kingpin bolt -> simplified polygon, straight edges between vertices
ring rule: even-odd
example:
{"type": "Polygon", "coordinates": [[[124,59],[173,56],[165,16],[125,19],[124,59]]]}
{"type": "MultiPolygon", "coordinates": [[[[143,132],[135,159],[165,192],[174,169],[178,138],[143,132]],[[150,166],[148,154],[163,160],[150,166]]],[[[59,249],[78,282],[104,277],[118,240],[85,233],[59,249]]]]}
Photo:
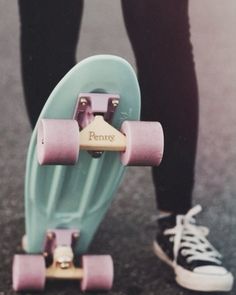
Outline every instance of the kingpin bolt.
{"type": "Polygon", "coordinates": [[[71,264],[72,263],[66,262],[61,262],[60,265],[61,270],[62,269],[66,269],[70,268],[71,264]]]}

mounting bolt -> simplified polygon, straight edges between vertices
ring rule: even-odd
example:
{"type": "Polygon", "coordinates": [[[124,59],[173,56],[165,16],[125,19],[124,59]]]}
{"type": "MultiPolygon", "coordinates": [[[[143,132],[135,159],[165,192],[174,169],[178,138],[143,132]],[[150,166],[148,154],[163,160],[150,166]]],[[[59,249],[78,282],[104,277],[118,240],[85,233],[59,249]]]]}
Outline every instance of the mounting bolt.
{"type": "Polygon", "coordinates": [[[86,97],[81,97],[80,99],[80,103],[82,106],[86,106],[88,103],[88,101],[86,97]]]}
{"type": "Polygon", "coordinates": [[[54,233],[52,232],[48,232],[47,234],[47,238],[50,240],[52,240],[54,237],[54,233]]]}
{"type": "Polygon", "coordinates": [[[79,237],[79,233],[76,232],[72,234],[73,238],[76,239],[79,237]]]}
{"type": "Polygon", "coordinates": [[[117,99],[112,99],[112,104],[115,108],[116,107],[119,105],[119,100],[117,99]]]}

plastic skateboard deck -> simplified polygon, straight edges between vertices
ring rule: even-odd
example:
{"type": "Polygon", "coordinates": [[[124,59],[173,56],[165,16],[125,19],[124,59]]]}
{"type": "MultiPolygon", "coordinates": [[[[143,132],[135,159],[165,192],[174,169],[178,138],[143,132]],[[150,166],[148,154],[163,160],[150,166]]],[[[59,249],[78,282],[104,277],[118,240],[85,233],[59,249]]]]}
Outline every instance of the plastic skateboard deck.
{"type": "MultiPolygon", "coordinates": [[[[78,254],[86,252],[98,227],[111,203],[117,189],[121,181],[125,168],[121,163],[119,153],[113,152],[104,152],[100,158],[94,158],[86,151],[80,151],[78,163],[73,166],[39,166],[36,153],[37,124],[32,135],[28,151],[26,168],[25,187],[26,240],[26,252],[31,253],[39,253],[43,251],[45,235],[48,229],[77,229],[80,233],[79,242],[75,249],[78,254]]],[[[136,76],[131,66],[122,58],[109,55],[99,55],[85,59],[70,70],[55,88],[49,97],[38,119],[44,118],[59,119],[72,119],[74,114],[79,94],[84,93],[111,93],[120,95],[120,100],[111,123],[118,130],[124,120],[139,120],[140,114],[140,91],[136,76]]]]}
{"type": "Polygon", "coordinates": [[[81,280],[81,291],[92,290],[111,290],[114,274],[112,257],[108,255],[82,255],[78,260],[78,255],[87,251],[92,239],[113,198],[122,178],[126,165],[159,165],[162,159],[164,139],[161,125],[157,122],[139,122],[140,108],[140,93],[136,76],[131,66],[121,58],[109,55],[100,55],[86,59],[74,67],[58,84],[48,99],[40,115],[30,142],[27,159],[25,186],[26,235],[23,240],[23,248],[32,255],[14,255],[12,271],[13,289],[17,291],[32,290],[43,290],[47,279],[81,280]]]}

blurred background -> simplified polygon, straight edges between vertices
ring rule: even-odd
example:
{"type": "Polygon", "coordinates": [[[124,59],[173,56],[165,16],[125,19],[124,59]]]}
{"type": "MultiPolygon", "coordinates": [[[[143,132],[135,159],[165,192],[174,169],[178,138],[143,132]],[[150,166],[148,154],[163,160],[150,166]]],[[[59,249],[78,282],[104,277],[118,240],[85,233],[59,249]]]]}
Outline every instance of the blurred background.
{"type": "MultiPolygon", "coordinates": [[[[192,39],[194,49],[200,96],[200,128],[196,171],[195,202],[203,205],[204,210],[199,221],[211,227],[210,240],[224,255],[227,267],[236,275],[236,236],[235,232],[236,222],[236,1],[206,0],[190,1],[190,12],[192,39]]],[[[20,239],[24,232],[23,195],[25,158],[31,131],[24,104],[20,71],[19,46],[19,23],[17,1],[0,0],[0,164],[0,253],[1,257],[0,272],[0,295],[14,293],[11,289],[11,265],[13,254],[20,250],[20,239]]],[[[111,253],[115,262],[115,286],[109,294],[113,295],[176,294],[187,295],[196,293],[184,290],[176,285],[171,269],[158,260],[151,251],[151,243],[155,234],[157,213],[155,209],[154,194],[149,168],[130,168],[113,204],[99,230],[90,251],[94,253],[111,253]]],[[[85,1],[84,14],[78,52],[78,61],[93,54],[106,53],[116,54],[125,58],[135,66],[133,54],[125,30],[119,1],[101,0],[85,1]]],[[[50,283],[44,294],[79,294],[78,284],[50,283]]],[[[236,287],[230,294],[236,294],[236,287]]]]}

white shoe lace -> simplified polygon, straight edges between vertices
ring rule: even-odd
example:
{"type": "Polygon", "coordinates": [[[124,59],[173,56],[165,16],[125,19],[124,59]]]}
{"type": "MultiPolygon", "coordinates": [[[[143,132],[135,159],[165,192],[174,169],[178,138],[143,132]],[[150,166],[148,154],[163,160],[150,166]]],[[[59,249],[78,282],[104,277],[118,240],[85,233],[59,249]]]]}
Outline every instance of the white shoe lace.
{"type": "Polygon", "coordinates": [[[176,220],[176,226],[173,228],[165,230],[164,233],[165,235],[169,235],[173,236],[170,238],[174,244],[174,250],[173,248],[174,256],[174,263],[176,264],[179,251],[180,250],[182,255],[187,257],[186,259],[188,263],[198,260],[212,262],[220,265],[222,256],[210,243],[206,238],[209,233],[208,228],[201,226],[196,225],[193,216],[197,215],[202,209],[199,204],[188,211],[186,215],[177,215],[176,220]]]}

